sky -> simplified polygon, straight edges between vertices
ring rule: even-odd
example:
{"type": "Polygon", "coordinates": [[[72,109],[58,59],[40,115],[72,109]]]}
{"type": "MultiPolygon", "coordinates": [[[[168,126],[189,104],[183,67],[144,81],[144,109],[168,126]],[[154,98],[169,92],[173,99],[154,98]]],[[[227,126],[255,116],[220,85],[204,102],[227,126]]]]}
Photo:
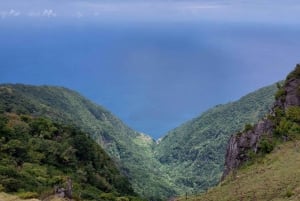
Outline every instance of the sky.
{"type": "Polygon", "coordinates": [[[181,20],[210,19],[218,20],[223,19],[235,21],[241,20],[244,21],[265,21],[272,22],[276,21],[291,22],[297,22],[298,14],[300,7],[300,2],[297,0],[0,0],[0,18],[42,18],[60,18],[59,20],[74,18],[80,19],[117,20],[117,21],[124,20],[136,21],[151,20],[172,20],[176,21],[181,20]]]}
{"type": "Polygon", "coordinates": [[[200,0],[183,1],[179,0],[132,0],[128,1],[90,0],[83,1],[79,0],[0,0],[0,83],[17,83],[64,86],[77,91],[94,102],[105,107],[135,130],[149,134],[156,140],[168,131],[197,116],[214,105],[221,104],[236,100],[250,92],[283,79],[300,61],[300,29],[299,22],[300,14],[300,2],[295,0],[264,0],[256,1],[220,0],[216,1],[200,0]]]}

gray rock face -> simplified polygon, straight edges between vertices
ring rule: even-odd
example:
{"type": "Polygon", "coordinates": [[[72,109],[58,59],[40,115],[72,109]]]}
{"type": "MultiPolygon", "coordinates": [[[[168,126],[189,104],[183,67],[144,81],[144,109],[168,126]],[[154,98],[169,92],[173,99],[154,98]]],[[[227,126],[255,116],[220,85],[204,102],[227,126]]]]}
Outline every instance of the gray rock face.
{"type": "MultiPolygon", "coordinates": [[[[275,126],[270,120],[264,119],[257,124],[250,130],[236,135],[232,135],[228,143],[225,161],[225,168],[223,173],[222,180],[232,171],[236,169],[242,164],[249,159],[247,153],[252,150],[255,154],[259,149],[259,144],[260,140],[263,136],[267,136],[271,137],[273,133],[275,126]]],[[[283,87],[284,93],[278,100],[274,102],[274,105],[270,113],[271,117],[276,115],[275,108],[283,109],[285,111],[288,107],[293,106],[300,106],[300,65],[298,64],[295,69],[288,77],[283,87]]]]}
{"type": "Polygon", "coordinates": [[[223,179],[233,170],[234,170],[238,167],[244,162],[248,160],[247,152],[252,151],[256,153],[259,148],[259,141],[263,135],[271,135],[273,130],[273,125],[271,121],[267,119],[265,119],[256,124],[253,129],[243,133],[236,135],[232,135],[229,141],[227,148],[226,156],[225,161],[225,167],[224,172],[222,178],[223,179]]]}
{"type": "Polygon", "coordinates": [[[286,96],[284,106],[284,108],[286,108],[290,106],[299,106],[300,104],[300,79],[293,78],[289,80],[288,81],[285,86],[286,96]]]}

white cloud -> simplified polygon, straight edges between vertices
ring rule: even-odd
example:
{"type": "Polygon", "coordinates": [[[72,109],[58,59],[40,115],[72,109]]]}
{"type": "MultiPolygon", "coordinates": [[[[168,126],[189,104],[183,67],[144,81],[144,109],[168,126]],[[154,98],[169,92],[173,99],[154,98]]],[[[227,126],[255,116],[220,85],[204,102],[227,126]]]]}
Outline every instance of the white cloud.
{"type": "Polygon", "coordinates": [[[0,0],[0,19],[17,17],[21,16],[51,18],[58,17],[66,19],[69,18],[103,19],[130,20],[179,20],[201,20],[205,19],[214,20],[226,20],[271,21],[275,22],[280,21],[284,21],[288,22],[292,21],[298,22],[300,10],[300,0],[284,0],[273,0],[271,5],[268,0],[192,0],[116,0],[112,1],[108,0],[26,0],[10,0],[8,1],[0,0]]]}
{"type": "Polygon", "coordinates": [[[20,15],[20,12],[17,11],[13,9],[11,9],[8,14],[10,15],[8,16],[12,16],[16,17],[20,15]]]}
{"type": "Polygon", "coordinates": [[[48,9],[50,10],[46,9],[42,12],[42,16],[49,17],[56,17],[57,15],[52,9],[48,9]]]}
{"type": "Polygon", "coordinates": [[[27,12],[27,16],[32,17],[56,17],[57,15],[56,11],[55,13],[54,10],[50,9],[46,9],[42,11],[30,11],[28,14],[27,12]]]}
{"type": "Polygon", "coordinates": [[[13,9],[11,9],[7,11],[0,11],[0,16],[2,19],[8,17],[17,17],[21,15],[21,12],[17,11],[13,9]]]}

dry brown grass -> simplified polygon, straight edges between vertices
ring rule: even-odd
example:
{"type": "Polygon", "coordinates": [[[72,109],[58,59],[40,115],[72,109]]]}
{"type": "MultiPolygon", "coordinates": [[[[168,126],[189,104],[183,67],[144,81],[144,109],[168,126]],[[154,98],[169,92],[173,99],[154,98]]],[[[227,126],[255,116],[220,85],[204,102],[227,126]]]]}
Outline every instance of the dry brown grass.
{"type": "MultiPolygon", "coordinates": [[[[299,142],[288,142],[277,147],[273,152],[262,159],[257,161],[252,165],[247,166],[238,170],[236,176],[229,175],[225,181],[224,181],[216,187],[211,189],[206,193],[201,195],[187,198],[188,200],[199,201],[300,201],[300,147],[299,142]]],[[[178,200],[186,200],[184,196],[178,200]]]]}
{"type": "MultiPolygon", "coordinates": [[[[0,201],[25,201],[25,200],[20,198],[17,196],[8,194],[1,192],[0,195],[0,201]]],[[[41,200],[35,199],[26,199],[26,201],[39,201],[41,200]]]]}
{"type": "MultiPolygon", "coordinates": [[[[6,193],[0,192],[0,201],[40,201],[42,200],[36,199],[22,199],[15,195],[8,194],[6,193]]],[[[67,201],[66,199],[55,197],[57,196],[52,196],[48,197],[44,200],[43,201],[67,201]]]]}

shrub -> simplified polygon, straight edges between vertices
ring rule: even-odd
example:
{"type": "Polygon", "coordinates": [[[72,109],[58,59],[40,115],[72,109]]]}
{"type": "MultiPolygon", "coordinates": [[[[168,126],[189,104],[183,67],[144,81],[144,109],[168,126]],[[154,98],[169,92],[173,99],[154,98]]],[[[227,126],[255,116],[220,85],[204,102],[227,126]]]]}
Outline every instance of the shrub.
{"type": "Polygon", "coordinates": [[[276,118],[278,119],[285,116],[285,111],[282,109],[278,107],[277,106],[274,110],[276,118]]]}
{"type": "Polygon", "coordinates": [[[293,70],[287,77],[287,80],[294,78],[299,78],[300,76],[300,64],[297,64],[295,70],[294,68],[294,72],[293,70]]]}
{"type": "Polygon", "coordinates": [[[289,131],[293,124],[294,123],[290,121],[285,118],[281,118],[281,120],[277,126],[274,131],[275,136],[279,137],[286,136],[288,135],[289,131]]]}
{"type": "Polygon", "coordinates": [[[274,149],[274,145],[275,146],[273,141],[271,140],[273,139],[267,138],[262,138],[259,143],[259,149],[263,154],[268,153],[269,153],[274,149]]]}
{"type": "Polygon", "coordinates": [[[251,162],[253,159],[255,159],[256,155],[256,153],[252,150],[250,150],[247,152],[247,156],[251,162]]]}
{"type": "Polygon", "coordinates": [[[0,192],[4,191],[5,189],[3,185],[1,183],[0,185],[0,192]]]}
{"type": "Polygon", "coordinates": [[[286,94],[286,92],[284,88],[280,88],[280,90],[279,88],[275,95],[275,100],[280,100],[278,99],[283,100],[285,98],[286,94]]]}
{"type": "Polygon", "coordinates": [[[16,195],[19,197],[23,199],[25,199],[38,198],[39,196],[39,194],[35,192],[20,192],[16,195]]]}
{"type": "Polygon", "coordinates": [[[244,128],[244,132],[246,132],[253,129],[253,126],[250,124],[246,124],[244,128]]]}
{"type": "Polygon", "coordinates": [[[88,186],[82,191],[81,198],[84,200],[100,200],[100,195],[101,191],[96,188],[92,186],[88,186]]]}
{"type": "Polygon", "coordinates": [[[289,189],[288,188],[285,194],[285,197],[289,198],[293,196],[295,194],[289,189]]]}
{"type": "Polygon", "coordinates": [[[291,106],[287,108],[286,113],[287,118],[292,121],[296,122],[300,122],[300,107],[298,106],[291,106]]]}
{"type": "Polygon", "coordinates": [[[11,178],[5,178],[1,180],[1,182],[5,190],[3,191],[8,192],[15,192],[21,188],[23,187],[22,182],[17,179],[11,178]]]}
{"type": "Polygon", "coordinates": [[[109,201],[115,201],[116,199],[115,195],[111,193],[103,193],[100,195],[100,199],[102,200],[109,201]]]}

